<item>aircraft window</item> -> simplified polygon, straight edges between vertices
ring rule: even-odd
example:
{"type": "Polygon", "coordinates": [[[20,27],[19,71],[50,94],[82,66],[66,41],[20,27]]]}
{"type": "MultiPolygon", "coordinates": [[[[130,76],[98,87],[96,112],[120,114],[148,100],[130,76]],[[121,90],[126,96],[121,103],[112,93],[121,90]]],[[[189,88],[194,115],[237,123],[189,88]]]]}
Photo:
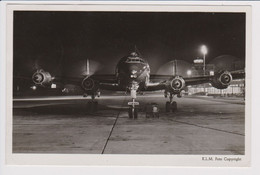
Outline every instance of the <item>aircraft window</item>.
{"type": "Polygon", "coordinates": [[[128,63],[134,62],[137,63],[135,62],[140,63],[144,63],[144,61],[142,59],[138,58],[129,58],[125,61],[128,63]]]}

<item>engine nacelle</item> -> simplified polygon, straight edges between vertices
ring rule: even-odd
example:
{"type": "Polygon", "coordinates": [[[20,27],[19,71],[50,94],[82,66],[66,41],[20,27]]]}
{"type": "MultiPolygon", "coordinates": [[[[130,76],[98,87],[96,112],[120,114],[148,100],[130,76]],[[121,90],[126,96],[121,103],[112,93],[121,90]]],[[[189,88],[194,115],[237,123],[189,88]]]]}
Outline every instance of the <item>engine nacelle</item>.
{"type": "Polygon", "coordinates": [[[89,77],[85,77],[82,81],[81,85],[82,87],[85,91],[90,91],[94,92],[98,90],[98,83],[91,78],[89,77]]]}
{"type": "Polygon", "coordinates": [[[232,76],[230,72],[226,71],[220,71],[220,72],[216,74],[211,82],[212,86],[218,89],[226,89],[230,84],[232,80],[232,76]]]}
{"type": "Polygon", "coordinates": [[[185,80],[180,76],[176,76],[172,78],[173,79],[168,80],[167,85],[168,91],[170,91],[176,93],[180,93],[181,91],[185,86],[185,80]]]}
{"type": "Polygon", "coordinates": [[[41,69],[39,70],[38,70],[33,74],[32,79],[33,83],[36,85],[45,87],[47,86],[51,86],[53,78],[52,78],[50,73],[45,71],[41,69]]]}

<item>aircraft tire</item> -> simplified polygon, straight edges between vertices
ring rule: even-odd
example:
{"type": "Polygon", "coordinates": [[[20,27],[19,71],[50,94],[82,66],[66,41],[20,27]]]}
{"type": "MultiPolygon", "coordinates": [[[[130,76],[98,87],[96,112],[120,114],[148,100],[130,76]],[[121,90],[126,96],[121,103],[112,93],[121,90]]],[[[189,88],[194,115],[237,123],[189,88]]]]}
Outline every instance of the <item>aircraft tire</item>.
{"type": "Polygon", "coordinates": [[[171,106],[170,102],[168,102],[170,101],[166,102],[166,112],[170,112],[171,106]]]}
{"type": "Polygon", "coordinates": [[[134,119],[137,119],[138,117],[138,109],[136,108],[134,108],[134,119]]]}
{"type": "Polygon", "coordinates": [[[134,114],[132,110],[132,107],[129,107],[128,112],[129,118],[132,119],[133,119],[134,116],[132,115],[134,114]]]}
{"type": "Polygon", "coordinates": [[[173,101],[171,105],[172,112],[175,112],[177,109],[177,102],[175,101],[173,101]]]}

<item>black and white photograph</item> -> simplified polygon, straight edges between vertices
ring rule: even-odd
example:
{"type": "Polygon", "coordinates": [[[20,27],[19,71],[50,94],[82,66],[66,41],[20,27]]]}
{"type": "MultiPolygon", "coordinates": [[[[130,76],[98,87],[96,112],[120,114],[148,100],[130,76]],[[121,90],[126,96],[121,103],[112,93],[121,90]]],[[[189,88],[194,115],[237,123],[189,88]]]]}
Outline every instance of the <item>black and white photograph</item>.
{"type": "Polygon", "coordinates": [[[204,162],[240,162],[242,157],[249,155],[246,131],[247,111],[247,64],[248,60],[247,31],[247,15],[246,10],[230,11],[211,10],[199,11],[134,10],[130,11],[115,10],[24,10],[12,10],[12,74],[10,90],[12,94],[11,129],[11,153],[15,155],[107,155],[120,156],[124,155],[175,156],[200,156],[199,161],[204,162]]]}

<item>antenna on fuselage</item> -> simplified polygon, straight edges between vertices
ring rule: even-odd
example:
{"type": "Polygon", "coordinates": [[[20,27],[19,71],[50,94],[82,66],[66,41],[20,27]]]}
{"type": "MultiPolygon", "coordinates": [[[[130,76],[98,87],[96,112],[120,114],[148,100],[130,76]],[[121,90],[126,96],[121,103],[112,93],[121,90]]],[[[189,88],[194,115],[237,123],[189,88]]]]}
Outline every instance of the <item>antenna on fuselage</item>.
{"type": "Polygon", "coordinates": [[[141,54],[137,48],[136,44],[135,46],[135,52],[141,57],[143,56],[141,54]]]}

